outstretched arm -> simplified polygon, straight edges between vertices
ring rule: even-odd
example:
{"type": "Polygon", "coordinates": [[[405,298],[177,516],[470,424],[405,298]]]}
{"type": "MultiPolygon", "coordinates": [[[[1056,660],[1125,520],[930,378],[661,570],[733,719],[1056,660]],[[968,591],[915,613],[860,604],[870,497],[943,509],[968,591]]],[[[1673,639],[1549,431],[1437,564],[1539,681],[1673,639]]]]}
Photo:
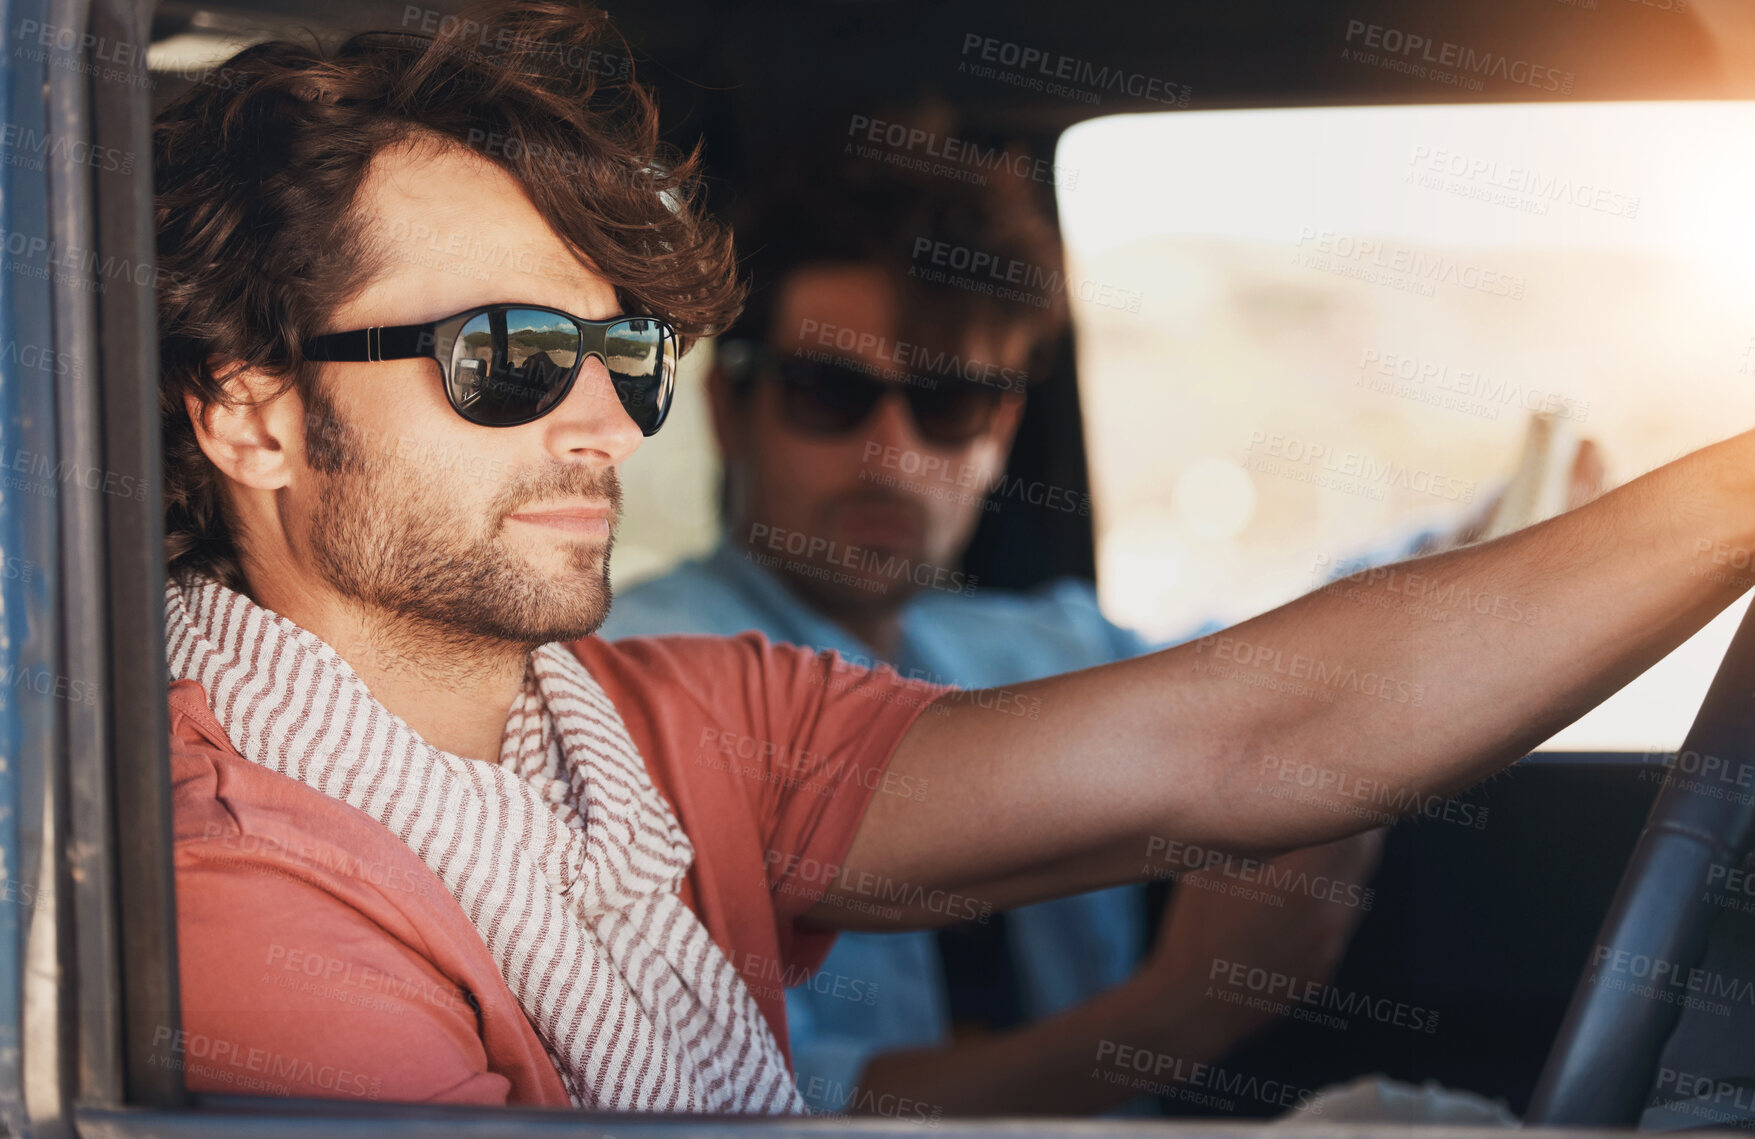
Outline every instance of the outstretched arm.
{"type": "Polygon", "coordinates": [[[1751,579],[1724,566],[1721,553],[1755,547],[1755,433],[1747,433],[1673,462],[1565,515],[1487,543],[1428,557],[1331,585],[1224,632],[1144,657],[1022,685],[1006,693],[956,692],[916,721],[892,758],[892,771],[932,782],[930,801],[879,796],[866,814],[833,891],[810,915],[827,926],[867,920],[836,895],[863,896],[894,882],[909,925],[945,920],[931,905],[905,905],[935,888],[955,890],[998,908],[1142,878],[1152,850],[1177,841],[1249,853],[1272,853],[1353,833],[1502,769],[1651,666],[1736,599],[1751,579]]]}

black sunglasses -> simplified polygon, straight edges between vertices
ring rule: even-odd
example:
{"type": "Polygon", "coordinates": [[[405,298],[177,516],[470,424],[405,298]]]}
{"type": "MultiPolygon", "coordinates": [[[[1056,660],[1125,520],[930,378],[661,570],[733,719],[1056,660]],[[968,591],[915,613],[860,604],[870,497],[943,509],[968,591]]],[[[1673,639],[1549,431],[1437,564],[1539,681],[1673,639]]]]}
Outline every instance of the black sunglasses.
{"type": "Polygon", "coordinates": [[[909,376],[893,382],[873,378],[846,357],[775,353],[745,340],[722,346],[720,351],[735,384],[747,384],[759,376],[771,376],[778,384],[782,420],[800,432],[831,436],[848,434],[865,422],[882,399],[892,392],[900,396],[910,411],[920,436],[930,442],[945,446],[965,444],[989,430],[1002,395],[1001,389],[956,377],[909,376]]]}
{"type": "Polygon", "coordinates": [[[319,335],[303,342],[304,357],[314,361],[369,362],[421,358],[433,358],[439,365],[450,404],[466,420],[487,427],[511,427],[531,422],[550,412],[565,399],[588,357],[596,355],[607,368],[620,403],[645,436],[653,436],[664,422],[672,402],[679,351],[677,334],[667,322],[652,316],[619,317],[600,321],[586,320],[553,308],[521,304],[495,304],[478,307],[426,324],[378,327],[319,335]]]}

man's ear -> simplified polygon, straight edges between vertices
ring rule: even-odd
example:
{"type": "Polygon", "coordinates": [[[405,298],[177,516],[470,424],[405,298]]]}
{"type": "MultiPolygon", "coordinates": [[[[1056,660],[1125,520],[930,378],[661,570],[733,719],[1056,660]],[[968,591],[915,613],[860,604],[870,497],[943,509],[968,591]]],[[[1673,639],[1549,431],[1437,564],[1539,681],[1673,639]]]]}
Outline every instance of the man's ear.
{"type": "Polygon", "coordinates": [[[218,470],[235,483],[256,490],[275,491],[289,484],[294,474],[293,456],[303,456],[303,435],[300,410],[303,404],[290,384],[252,368],[229,376],[223,382],[230,400],[203,406],[193,394],[185,395],[186,408],[199,446],[218,470]]]}

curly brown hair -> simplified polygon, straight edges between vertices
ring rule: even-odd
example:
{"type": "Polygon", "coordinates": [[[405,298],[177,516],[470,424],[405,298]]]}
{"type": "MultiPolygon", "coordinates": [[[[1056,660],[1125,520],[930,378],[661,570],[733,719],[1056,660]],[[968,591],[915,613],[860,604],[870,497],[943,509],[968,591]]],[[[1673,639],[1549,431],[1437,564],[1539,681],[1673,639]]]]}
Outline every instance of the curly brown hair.
{"type": "Polygon", "coordinates": [[[560,0],[494,0],[412,30],[356,34],[332,52],[289,42],[258,43],[211,71],[154,117],[154,171],[157,238],[167,570],[176,578],[205,573],[238,590],[245,587],[220,475],[199,448],[185,403],[192,394],[201,407],[229,402],[228,378],[257,368],[321,407],[316,365],[305,362],[299,345],[378,273],[383,252],[372,244],[353,204],[374,157],[387,148],[422,137],[470,148],[512,175],[558,234],[613,285],[625,312],[665,316],[687,343],[725,328],[743,300],[728,231],[705,213],[700,192],[700,147],[684,154],[660,142],[654,98],[633,80],[630,52],[601,10],[560,0]]]}

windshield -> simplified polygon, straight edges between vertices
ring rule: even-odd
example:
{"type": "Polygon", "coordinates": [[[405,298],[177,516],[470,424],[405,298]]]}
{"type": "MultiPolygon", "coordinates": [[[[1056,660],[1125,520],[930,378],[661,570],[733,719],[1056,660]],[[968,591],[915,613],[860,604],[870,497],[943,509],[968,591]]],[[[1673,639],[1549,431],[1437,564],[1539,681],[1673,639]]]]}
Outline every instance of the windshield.
{"type": "MultiPolygon", "coordinates": [[[[1749,136],[1755,109],[1738,103],[1619,104],[1304,109],[1116,116],[1083,123],[1064,135],[1055,160],[1079,176],[1059,193],[1093,482],[1102,605],[1117,620],[1166,639],[1215,621],[1229,624],[1284,602],[1365,560],[1400,554],[1393,536],[1456,528],[1493,503],[1522,458],[1532,415],[1546,413],[1561,449],[1594,439],[1615,485],[1719,437],[1755,410],[1755,154],[1725,140],[1749,136]]],[[[1655,751],[1677,747],[1747,602],[1740,603],[1641,679],[1549,741],[1552,749],[1655,751]]]]}

